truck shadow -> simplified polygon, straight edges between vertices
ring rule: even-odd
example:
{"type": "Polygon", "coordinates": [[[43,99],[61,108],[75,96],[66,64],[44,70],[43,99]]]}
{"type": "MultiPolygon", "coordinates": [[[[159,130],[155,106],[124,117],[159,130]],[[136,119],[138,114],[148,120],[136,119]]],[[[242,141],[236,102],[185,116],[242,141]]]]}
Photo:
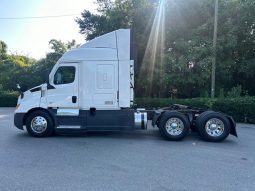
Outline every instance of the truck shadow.
{"type": "MultiPolygon", "coordinates": [[[[34,138],[29,136],[26,132],[18,134],[17,133],[17,137],[20,139],[28,138],[35,139],[59,140],[57,141],[66,140],[70,140],[70,141],[74,139],[76,140],[80,139],[84,139],[84,138],[88,140],[93,139],[97,139],[112,140],[110,139],[119,140],[129,140],[133,141],[140,140],[154,140],[168,142],[197,142],[201,142],[206,143],[201,138],[196,132],[190,132],[183,140],[179,141],[168,141],[163,138],[160,133],[157,129],[151,129],[146,131],[142,130],[132,131],[94,131],[86,132],[80,133],[82,132],[64,133],[59,133],[53,136],[45,138],[34,138]]],[[[218,143],[210,143],[213,144],[218,144],[222,143],[226,144],[236,144],[234,140],[228,138],[222,142],[218,143]]]]}

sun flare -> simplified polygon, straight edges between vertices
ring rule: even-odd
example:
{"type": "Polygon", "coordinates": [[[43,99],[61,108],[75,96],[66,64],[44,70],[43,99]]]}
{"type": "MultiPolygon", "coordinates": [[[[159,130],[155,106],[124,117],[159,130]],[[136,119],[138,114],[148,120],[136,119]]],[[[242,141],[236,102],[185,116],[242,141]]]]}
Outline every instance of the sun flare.
{"type": "MultiPolygon", "coordinates": [[[[143,59],[140,73],[139,78],[145,78],[144,74],[146,73],[146,74],[148,85],[145,89],[146,93],[146,95],[150,95],[152,90],[154,75],[154,71],[156,67],[159,71],[159,76],[162,72],[162,62],[164,49],[165,33],[165,10],[166,0],[161,0],[159,3],[153,22],[151,30],[143,59]]],[[[161,86],[161,82],[157,82],[160,83],[161,86]]]]}

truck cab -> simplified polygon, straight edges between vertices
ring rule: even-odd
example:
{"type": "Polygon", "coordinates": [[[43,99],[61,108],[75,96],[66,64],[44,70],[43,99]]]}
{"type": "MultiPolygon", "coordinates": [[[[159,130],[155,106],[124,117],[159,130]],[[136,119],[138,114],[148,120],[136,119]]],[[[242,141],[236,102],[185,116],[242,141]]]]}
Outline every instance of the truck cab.
{"type": "MultiPolygon", "coordinates": [[[[74,129],[93,130],[101,130],[106,129],[110,130],[131,129],[134,125],[134,112],[129,108],[133,105],[134,71],[134,62],[130,57],[130,29],[121,29],[94,39],[82,45],[78,48],[65,53],[58,61],[50,72],[48,82],[24,92],[24,96],[18,98],[18,103],[15,112],[15,125],[20,129],[27,125],[26,122],[30,120],[31,115],[36,112],[43,113],[49,116],[53,125],[56,130],[74,129]]],[[[38,133],[40,126],[43,132],[42,123],[46,123],[48,117],[41,116],[33,120],[33,123],[29,126],[38,126],[38,133]]]]}

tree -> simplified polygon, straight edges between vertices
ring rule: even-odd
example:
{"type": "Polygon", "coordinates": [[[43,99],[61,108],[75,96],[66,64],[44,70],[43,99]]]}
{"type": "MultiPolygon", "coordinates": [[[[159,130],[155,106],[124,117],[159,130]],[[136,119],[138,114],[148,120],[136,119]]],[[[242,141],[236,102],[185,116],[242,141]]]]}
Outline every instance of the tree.
{"type": "Polygon", "coordinates": [[[65,43],[60,40],[53,39],[49,41],[49,45],[50,47],[54,52],[55,53],[62,55],[67,51],[73,49],[71,48],[75,48],[79,46],[80,45],[77,45],[75,40],[74,39],[71,41],[67,41],[69,42],[65,43]]]}
{"type": "Polygon", "coordinates": [[[7,47],[6,43],[0,40],[0,55],[6,54],[7,52],[7,47]]]}
{"type": "Polygon", "coordinates": [[[121,28],[126,28],[131,26],[131,22],[132,3],[131,1],[123,0],[116,0],[114,4],[112,1],[106,0],[98,0],[97,2],[99,6],[97,10],[99,14],[94,14],[87,10],[84,10],[81,14],[81,18],[77,18],[76,21],[79,25],[80,29],[80,33],[85,35],[86,40],[90,40],[96,37],[101,35],[115,30],[121,28]]]}

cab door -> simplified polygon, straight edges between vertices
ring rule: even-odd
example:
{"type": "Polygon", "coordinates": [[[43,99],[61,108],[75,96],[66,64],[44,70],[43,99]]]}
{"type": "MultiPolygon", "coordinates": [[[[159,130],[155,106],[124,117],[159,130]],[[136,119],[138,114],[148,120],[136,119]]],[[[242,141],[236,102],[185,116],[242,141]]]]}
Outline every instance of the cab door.
{"type": "Polygon", "coordinates": [[[57,108],[71,108],[78,109],[79,105],[78,103],[79,101],[78,92],[79,80],[78,76],[79,72],[77,63],[61,63],[55,71],[55,72],[50,82],[52,86],[52,88],[48,89],[47,92],[47,101],[48,107],[57,108]]]}

